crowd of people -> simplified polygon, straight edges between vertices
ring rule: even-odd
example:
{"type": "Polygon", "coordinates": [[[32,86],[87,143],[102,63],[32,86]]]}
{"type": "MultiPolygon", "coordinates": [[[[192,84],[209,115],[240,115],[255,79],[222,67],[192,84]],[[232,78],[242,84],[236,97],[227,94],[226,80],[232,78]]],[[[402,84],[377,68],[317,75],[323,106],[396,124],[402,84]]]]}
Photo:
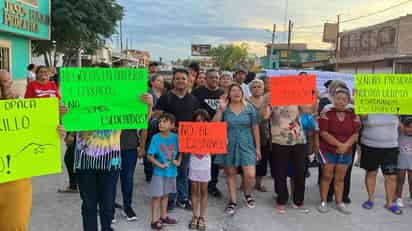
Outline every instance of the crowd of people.
{"type": "MultiPolygon", "coordinates": [[[[410,197],[408,202],[412,207],[412,116],[385,115],[375,114],[359,116],[354,113],[353,94],[344,82],[337,80],[328,81],[325,85],[327,91],[318,94],[318,100],[312,105],[271,106],[268,76],[261,73],[247,80],[248,70],[238,68],[234,73],[212,69],[202,72],[198,63],[192,63],[188,69],[174,69],[171,85],[158,73],[156,62],[149,65],[149,93],[141,95],[140,100],[148,105],[148,129],[140,130],[133,129],[125,130],[79,132],[65,134],[63,127],[59,126],[58,131],[65,139],[67,149],[64,159],[69,175],[69,185],[58,192],[65,193],[80,193],[82,204],[81,211],[84,231],[98,231],[97,216],[99,212],[101,231],[111,231],[115,215],[115,207],[121,208],[128,222],[138,219],[132,207],[135,169],[138,159],[143,159],[145,178],[149,186],[152,214],[150,226],[154,231],[179,222],[167,214],[176,207],[191,210],[193,214],[188,225],[189,229],[205,230],[207,226],[206,211],[208,203],[208,194],[219,199],[227,198],[227,204],[223,213],[234,215],[238,209],[237,187],[241,188],[246,206],[251,209],[259,205],[253,191],[268,192],[262,179],[270,173],[273,180],[276,197],[275,208],[281,214],[285,213],[287,204],[291,202],[293,208],[303,213],[309,213],[310,209],[305,204],[305,181],[310,175],[309,166],[319,166],[319,204],[316,209],[322,213],[330,212],[330,203],[334,200],[336,210],[347,215],[352,213],[346,205],[351,203],[350,194],[351,174],[356,152],[360,159],[360,165],[365,171],[365,186],[368,196],[362,207],[367,210],[374,209],[377,174],[380,167],[385,179],[386,209],[394,214],[401,215],[404,204],[402,196],[404,182],[408,179],[410,197]],[[182,121],[203,122],[227,122],[227,153],[215,156],[208,153],[179,153],[177,129],[182,121]],[[227,196],[217,187],[221,168],[226,176],[227,196]],[[115,204],[119,177],[123,201],[122,205],[115,204]],[[237,175],[241,175],[241,182],[237,181],[237,175]]],[[[11,227],[4,230],[27,230],[31,204],[31,179],[0,184],[0,195],[11,200],[0,199],[0,227],[11,227]],[[14,195],[9,198],[2,195],[14,195]]],[[[55,80],[50,80],[51,74],[47,68],[29,66],[28,83],[25,98],[61,97],[55,80]]],[[[12,90],[12,79],[6,71],[0,71],[1,99],[19,98],[12,90]]],[[[62,105],[61,114],[67,111],[62,105]]],[[[299,75],[305,79],[306,72],[299,75]]]]}

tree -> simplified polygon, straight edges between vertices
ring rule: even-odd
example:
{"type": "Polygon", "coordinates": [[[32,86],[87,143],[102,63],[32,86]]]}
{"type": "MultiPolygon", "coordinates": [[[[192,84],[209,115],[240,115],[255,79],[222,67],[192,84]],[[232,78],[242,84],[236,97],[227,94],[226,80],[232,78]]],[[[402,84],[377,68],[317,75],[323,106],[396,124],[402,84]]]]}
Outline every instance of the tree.
{"type": "Polygon", "coordinates": [[[51,0],[51,41],[33,41],[33,53],[37,55],[43,55],[45,59],[45,63],[55,65],[55,62],[52,63],[52,51],[55,50],[54,61],[57,53],[64,54],[64,61],[63,65],[67,65],[75,56],[79,54],[80,49],[89,52],[93,52],[104,44],[104,40],[116,33],[116,28],[117,22],[123,18],[123,7],[118,4],[115,0],[51,0]]]}
{"type": "Polygon", "coordinates": [[[222,70],[231,70],[240,65],[245,67],[249,65],[247,65],[250,61],[248,50],[249,49],[247,43],[243,43],[239,45],[229,44],[231,45],[220,45],[217,47],[212,48],[210,54],[213,58],[216,63],[217,66],[222,70]]]}

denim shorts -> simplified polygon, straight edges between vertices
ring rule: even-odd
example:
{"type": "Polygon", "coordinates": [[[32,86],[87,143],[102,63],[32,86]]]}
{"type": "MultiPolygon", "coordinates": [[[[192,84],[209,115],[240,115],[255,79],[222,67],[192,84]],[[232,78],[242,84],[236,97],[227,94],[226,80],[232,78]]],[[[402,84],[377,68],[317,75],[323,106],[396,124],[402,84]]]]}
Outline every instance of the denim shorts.
{"type": "Polygon", "coordinates": [[[343,165],[350,165],[352,162],[353,157],[352,156],[350,153],[346,154],[337,154],[325,152],[321,152],[320,150],[319,155],[319,159],[321,164],[325,164],[338,165],[336,164],[343,165]]]}

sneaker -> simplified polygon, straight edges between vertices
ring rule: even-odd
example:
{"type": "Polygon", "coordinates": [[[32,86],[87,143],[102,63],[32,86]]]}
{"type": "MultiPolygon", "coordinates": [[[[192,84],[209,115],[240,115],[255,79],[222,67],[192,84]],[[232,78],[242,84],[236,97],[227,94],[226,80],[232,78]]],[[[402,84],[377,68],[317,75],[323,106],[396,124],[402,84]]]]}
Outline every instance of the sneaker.
{"type": "Polygon", "coordinates": [[[177,207],[182,208],[188,210],[192,210],[192,206],[190,201],[189,200],[185,200],[180,202],[179,201],[176,203],[177,207]]]}
{"type": "Polygon", "coordinates": [[[137,220],[137,217],[135,213],[131,207],[127,207],[129,208],[125,208],[123,211],[123,215],[127,218],[125,219],[130,222],[130,221],[134,221],[137,220]]]}
{"type": "Polygon", "coordinates": [[[249,195],[245,195],[244,199],[248,208],[255,208],[256,204],[256,201],[254,196],[250,194],[249,195]]]}
{"type": "Polygon", "coordinates": [[[311,211],[302,204],[303,205],[297,205],[293,203],[292,206],[293,208],[298,210],[299,212],[304,213],[308,213],[311,211]]]}
{"type": "Polygon", "coordinates": [[[327,213],[329,212],[329,208],[327,203],[325,202],[321,202],[319,206],[318,207],[318,211],[321,213],[327,213]]]}
{"type": "Polygon", "coordinates": [[[351,204],[351,199],[348,197],[344,198],[343,197],[343,202],[346,204],[351,204]]]}
{"type": "Polygon", "coordinates": [[[283,214],[286,212],[286,208],[285,205],[277,205],[276,208],[278,212],[278,213],[283,214]]]}
{"type": "Polygon", "coordinates": [[[342,214],[349,215],[351,214],[351,211],[347,209],[347,208],[344,203],[339,203],[341,204],[337,204],[336,207],[337,211],[341,212],[342,214]]]}
{"type": "Polygon", "coordinates": [[[114,217],[112,220],[112,224],[115,224],[117,221],[114,217]]]}
{"type": "Polygon", "coordinates": [[[402,198],[397,198],[395,201],[396,205],[400,208],[404,208],[404,203],[402,198]]]}

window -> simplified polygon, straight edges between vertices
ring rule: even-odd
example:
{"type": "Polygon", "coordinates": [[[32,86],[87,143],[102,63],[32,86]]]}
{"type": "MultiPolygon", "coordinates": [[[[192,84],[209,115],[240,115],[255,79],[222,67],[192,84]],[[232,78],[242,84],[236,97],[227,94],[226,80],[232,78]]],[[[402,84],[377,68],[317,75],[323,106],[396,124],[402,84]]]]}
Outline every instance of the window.
{"type": "Polygon", "coordinates": [[[11,51],[10,46],[11,48],[11,43],[8,41],[0,41],[0,69],[6,70],[10,72],[11,66],[11,51]]]}

